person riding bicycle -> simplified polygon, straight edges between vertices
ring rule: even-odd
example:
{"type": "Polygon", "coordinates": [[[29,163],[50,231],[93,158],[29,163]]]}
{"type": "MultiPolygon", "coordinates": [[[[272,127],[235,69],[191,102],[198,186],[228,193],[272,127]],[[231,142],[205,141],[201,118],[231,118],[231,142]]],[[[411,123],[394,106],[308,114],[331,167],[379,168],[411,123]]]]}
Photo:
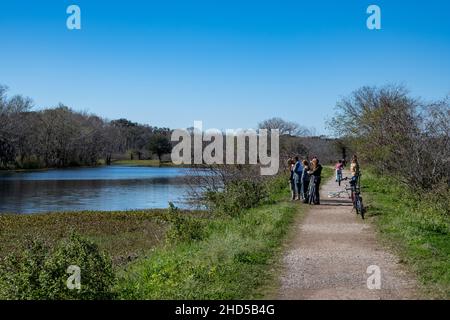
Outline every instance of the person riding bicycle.
{"type": "Polygon", "coordinates": [[[336,182],[340,182],[342,180],[342,176],[343,164],[342,160],[339,160],[337,164],[336,162],[335,168],[336,174],[336,182]]]}

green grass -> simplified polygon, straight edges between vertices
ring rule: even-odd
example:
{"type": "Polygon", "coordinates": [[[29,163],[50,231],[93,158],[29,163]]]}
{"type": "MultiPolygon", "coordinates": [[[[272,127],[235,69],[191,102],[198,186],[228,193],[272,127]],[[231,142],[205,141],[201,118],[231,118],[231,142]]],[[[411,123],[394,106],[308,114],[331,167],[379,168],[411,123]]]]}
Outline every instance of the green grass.
{"type": "Polygon", "coordinates": [[[298,208],[295,204],[284,202],[275,204],[249,210],[235,218],[218,218],[210,221],[206,227],[207,236],[205,240],[188,242],[157,249],[150,258],[141,260],[132,265],[123,272],[118,289],[124,299],[246,299],[261,298],[263,294],[263,286],[272,284],[273,278],[270,266],[277,262],[280,246],[298,208]]]}
{"type": "Polygon", "coordinates": [[[412,195],[408,189],[389,179],[366,173],[363,177],[363,194],[368,205],[368,215],[374,217],[376,225],[385,243],[394,249],[403,262],[418,278],[425,295],[431,298],[450,299],[450,222],[448,210],[449,203],[448,192],[438,199],[425,196],[420,199],[412,195]]]}
{"type": "Polygon", "coordinates": [[[322,177],[322,181],[325,182],[329,179],[335,175],[334,167],[330,166],[323,166],[322,177]]]}

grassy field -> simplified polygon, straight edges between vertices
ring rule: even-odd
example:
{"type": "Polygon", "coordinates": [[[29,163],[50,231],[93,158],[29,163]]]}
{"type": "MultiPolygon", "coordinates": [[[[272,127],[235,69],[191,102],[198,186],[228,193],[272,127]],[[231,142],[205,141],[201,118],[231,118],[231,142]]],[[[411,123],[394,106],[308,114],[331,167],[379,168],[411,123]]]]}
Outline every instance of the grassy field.
{"type": "Polygon", "coordinates": [[[150,258],[138,261],[123,272],[119,284],[118,291],[123,299],[244,299],[261,298],[263,294],[262,288],[271,282],[272,276],[270,266],[275,262],[280,245],[287,230],[296,212],[296,205],[286,202],[249,210],[237,218],[227,219],[215,219],[206,226],[206,238],[200,241],[193,241],[157,249],[150,258]]]}
{"type": "Polygon", "coordinates": [[[448,197],[438,199],[427,196],[420,199],[410,193],[407,188],[385,178],[366,173],[363,177],[362,184],[364,188],[363,193],[368,204],[368,215],[373,217],[384,242],[393,249],[411,271],[416,274],[425,293],[431,298],[450,299],[450,218],[448,210],[450,201],[448,197]]]}
{"type": "Polygon", "coordinates": [[[153,248],[163,243],[167,225],[160,217],[164,210],[148,210],[144,211],[116,212],[79,212],[73,213],[65,212],[31,215],[0,215],[0,258],[20,250],[28,239],[39,239],[52,246],[60,240],[69,236],[71,232],[75,232],[95,242],[101,250],[107,252],[111,257],[115,266],[119,267],[148,253],[153,248]]]}

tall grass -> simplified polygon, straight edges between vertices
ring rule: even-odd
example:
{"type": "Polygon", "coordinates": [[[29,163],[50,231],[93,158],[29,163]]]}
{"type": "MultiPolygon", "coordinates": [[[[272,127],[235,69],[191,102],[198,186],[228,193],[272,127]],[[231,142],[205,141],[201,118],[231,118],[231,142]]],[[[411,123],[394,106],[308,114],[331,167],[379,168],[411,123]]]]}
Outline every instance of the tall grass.
{"type": "Polygon", "coordinates": [[[392,246],[402,260],[417,276],[425,292],[432,298],[450,298],[450,195],[448,187],[437,188],[431,193],[416,194],[407,188],[386,177],[378,176],[367,172],[363,177],[364,194],[368,196],[368,215],[375,217],[376,224],[383,238],[388,245],[392,246]]]}

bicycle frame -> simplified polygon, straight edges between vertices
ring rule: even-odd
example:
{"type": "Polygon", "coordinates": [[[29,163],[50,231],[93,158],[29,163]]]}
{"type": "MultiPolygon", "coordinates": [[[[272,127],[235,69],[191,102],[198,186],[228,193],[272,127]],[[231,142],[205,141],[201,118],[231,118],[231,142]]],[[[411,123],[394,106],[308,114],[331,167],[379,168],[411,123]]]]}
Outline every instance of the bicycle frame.
{"type": "Polygon", "coordinates": [[[351,194],[353,205],[356,211],[356,213],[361,215],[362,219],[364,219],[364,207],[362,202],[361,191],[360,178],[361,180],[361,175],[360,173],[357,177],[355,182],[351,184],[351,194]]]}
{"type": "Polygon", "coordinates": [[[349,195],[348,190],[343,190],[341,191],[333,192],[329,192],[328,195],[329,198],[341,198],[341,195],[345,194],[348,197],[350,197],[350,193],[349,195]]]}

